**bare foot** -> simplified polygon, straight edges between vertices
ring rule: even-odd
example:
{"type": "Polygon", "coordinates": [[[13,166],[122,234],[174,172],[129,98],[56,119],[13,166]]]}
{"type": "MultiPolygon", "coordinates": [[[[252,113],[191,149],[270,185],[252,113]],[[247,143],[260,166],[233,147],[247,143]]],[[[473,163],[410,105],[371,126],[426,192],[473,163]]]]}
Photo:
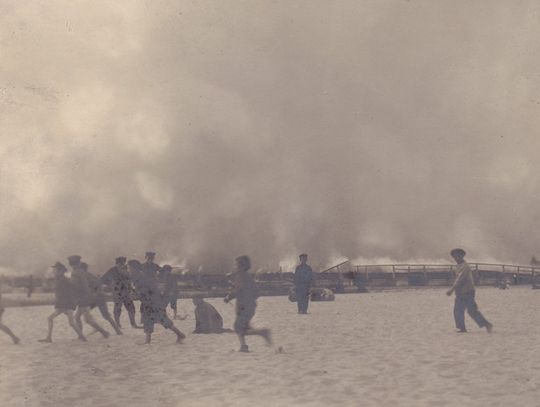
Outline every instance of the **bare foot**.
{"type": "Polygon", "coordinates": [[[42,339],[38,340],[38,342],[45,343],[52,343],[52,339],[50,338],[44,338],[46,339],[42,339]]]}
{"type": "Polygon", "coordinates": [[[13,343],[16,345],[20,343],[20,338],[16,337],[13,338],[13,343]]]}
{"type": "Polygon", "coordinates": [[[262,335],[266,342],[267,346],[271,346],[272,344],[271,331],[268,329],[264,329],[262,333],[262,335]]]}

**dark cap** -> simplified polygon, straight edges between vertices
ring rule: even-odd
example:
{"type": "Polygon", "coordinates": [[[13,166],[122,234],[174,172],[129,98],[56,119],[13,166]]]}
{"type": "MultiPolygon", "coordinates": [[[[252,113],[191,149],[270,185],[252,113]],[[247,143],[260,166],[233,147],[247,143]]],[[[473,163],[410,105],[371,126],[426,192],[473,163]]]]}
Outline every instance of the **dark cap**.
{"type": "Polygon", "coordinates": [[[127,258],[122,256],[115,258],[116,265],[117,264],[124,264],[126,262],[127,258]]]}
{"type": "Polygon", "coordinates": [[[66,272],[67,270],[67,269],[61,262],[57,262],[51,267],[54,269],[62,272],[66,272]]]}
{"type": "Polygon", "coordinates": [[[170,272],[172,271],[172,267],[170,265],[166,264],[161,267],[161,270],[164,272],[170,272]]]}
{"type": "Polygon", "coordinates": [[[309,256],[305,253],[303,253],[299,255],[299,258],[306,257],[307,257],[309,256]]]}
{"type": "Polygon", "coordinates": [[[454,248],[450,253],[450,254],[452,257],[457,256],[463,257],[467,254],[466,253],[463,249],[459,248],[454,248]]]}
{"type": "Polygon", "coordinates": [[[146,252],[145,256],[146,258],[151,257],[155,257],[156,253],[151,251],[147,251],[149,252],[146,252]]]}
{"type": "Polygon", "coordinates": [[[74,264],[78,264],[81,260],[81,256],[79,255],[72,255],[67,258],[70,265],[74,264]]]}

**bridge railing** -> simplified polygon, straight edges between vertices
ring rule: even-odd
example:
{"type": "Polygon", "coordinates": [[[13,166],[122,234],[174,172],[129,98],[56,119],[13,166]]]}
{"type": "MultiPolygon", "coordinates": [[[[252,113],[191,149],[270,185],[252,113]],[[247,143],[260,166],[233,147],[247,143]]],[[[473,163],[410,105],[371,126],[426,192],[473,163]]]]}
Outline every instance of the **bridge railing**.
{"type": "MultiPolygon", "coordinates": [[[[430,274],[455,272],[456,268],[456,264],[377,264],[373,265],[351,265],[351,271],[362,274],[367,278],[371,275],[391,274],[393,277],[405,274],[417,273],[430,274]]],[[[468,264],[472,269],[484,273],[496,273],[502,275],[533,276],[540,275],[540,265],[531,266],[525,265],[486,263],[474,262],[468,264]]]]}

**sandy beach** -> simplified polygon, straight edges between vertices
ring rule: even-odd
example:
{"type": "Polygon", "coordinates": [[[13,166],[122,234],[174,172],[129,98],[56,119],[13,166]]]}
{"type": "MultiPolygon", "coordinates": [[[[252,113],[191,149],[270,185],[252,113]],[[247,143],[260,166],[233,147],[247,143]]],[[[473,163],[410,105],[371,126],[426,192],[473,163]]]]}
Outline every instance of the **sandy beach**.
{"type": "MultiPolygon", "coordinates": [[[[404,406],[538,406],[540,397],[540,356],[537,345],[540,335],[539,292],[525,287],[503,291],[491,288],[479,289],[477,295],[480,308],[496,327],[491,336],[467,319],[469,334],[454,334],[452,314],[453,298],[446,297],[443,289],[426,289],[360,294],[338,295],[335,302],[310,304],[310,315],[296,315],[295,306],[284,297],[261,297],[254,325],[272,327],[276,346],[268,349],[260,338],[248,338],[252,353],[240,354],[235,334],[209,335],[191,335],[194,323],[191,303],[184,299],[178,308],[190,315],[185,321],[176,321],[178,327],[188,335],[183,345],[175,345],[173,334],[157,327],[151,346],[138,345],[143,339],[143,332],[129,328],[125,314],[124,335],[104,339],[92,334],[86,344],[78,342],[62,316],[56,320],[53,345],[45,345],[36,341],[46,333],[46,317],[53,308],[49,306],[8,308],[3,319],[22,339],[22,345],[12,346],[7,336],[0,336],[0,405],[9,407],[30,406],[114,406],[121,402],[128,406],[285,406],[289,405],[404,406]]],[[[210,302],[223,314],[226,326],[233,325],[233,307],[213,298],[210,302]]]]}

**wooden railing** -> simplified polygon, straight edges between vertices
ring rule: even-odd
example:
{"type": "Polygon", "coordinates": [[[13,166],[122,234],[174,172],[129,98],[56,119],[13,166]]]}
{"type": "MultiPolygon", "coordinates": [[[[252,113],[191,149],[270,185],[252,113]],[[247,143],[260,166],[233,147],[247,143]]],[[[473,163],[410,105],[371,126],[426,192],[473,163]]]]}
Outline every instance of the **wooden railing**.
{"type": "MultiPolygon", "coordinates": [[[[361,272],[365,273],[376,272],[399,273],[418,272],[455,271],[455,264],[381,264],[377,265],[351,265],[351,271],[361,272]]],[[[530,266],[507,264],[481,263],[468,263],[472,269],[480,271],[486,271],[499,272],[507,274],[536,274],[540,273],[540,266],[530,266]]]]}

